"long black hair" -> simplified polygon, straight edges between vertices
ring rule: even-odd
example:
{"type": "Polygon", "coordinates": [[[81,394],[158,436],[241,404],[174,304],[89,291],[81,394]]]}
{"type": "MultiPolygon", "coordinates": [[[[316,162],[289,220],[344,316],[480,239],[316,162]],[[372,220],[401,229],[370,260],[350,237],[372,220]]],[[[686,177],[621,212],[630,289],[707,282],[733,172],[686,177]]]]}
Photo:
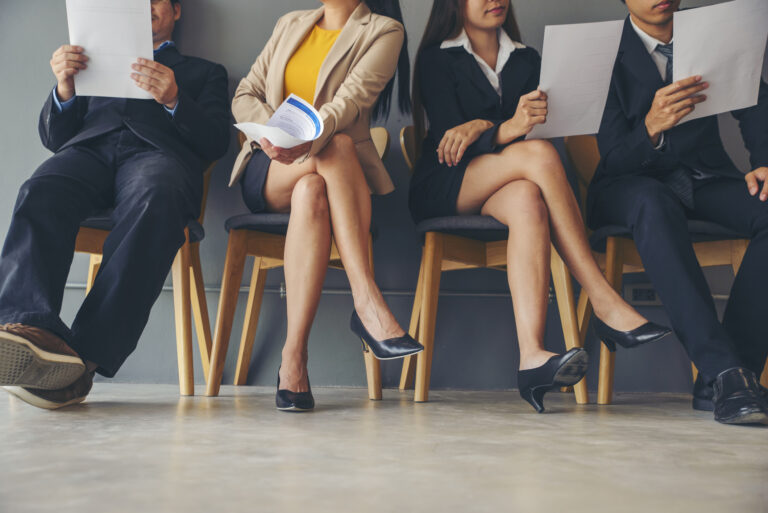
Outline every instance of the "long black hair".
{"type": "MultiPolygon", "coordinates": [[[[373,109],[373,119],[386,119],[390,112],[395,80],[397,77],[398,85],[398,107],[402,113],[411,113],[411,100],[409,92],[410,80],[410,62],[407,48],[408,44],[407,32],[399,56],[396,75],[390,81],[383,90],[373,109]]],[[[403,18],[399,0],[363,0],[373,13],[390,17],[404,25],[403,18]]]]}
{"type": "MultiPolygon", "coordinates": [[[[466,0],[434,0],[432,8],[422,40],[417,51],[412,95],[414,124],[418,142],[424,137],[426,123],[420,88],[419,65],[424,49],[440,44],[445,40],[457,37],[462,31],[464,27],[466,0]]],[[[521,36],[512,5],[510,0],[506,19],[502,27],[512,40],[521,42],[521,36]]]]}

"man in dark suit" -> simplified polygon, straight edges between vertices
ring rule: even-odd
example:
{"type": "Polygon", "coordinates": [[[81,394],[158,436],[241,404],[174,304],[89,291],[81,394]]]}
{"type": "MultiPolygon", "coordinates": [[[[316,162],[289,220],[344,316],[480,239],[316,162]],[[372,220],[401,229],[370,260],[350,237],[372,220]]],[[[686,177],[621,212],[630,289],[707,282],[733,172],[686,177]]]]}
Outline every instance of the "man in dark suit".
{"type": "Polygon", "coordinates": [[[588,218],[593,229],[608,225],[629,226],[647,272],[667,310],[677,334],[700,373],[694,388],[694,408],[714,410],[716,420],[727,423],[768,423],[768,406],[764,391],[757,382],[768,355],[768,337],[764,328],[765,310],[768,305],[768,153],[768,85],[760,83],[759,105],[731,113],[738,119],[754,170],[745,176],[737,169],[723,148],[715,115],[680,124],[706,97],[706,77],[692,77],[672,84],[673,16],[681,0],[625,0],[630,13],[625,26],[598,141],[602,158],[589,191],[588,218]],[[690,218],[718,223],[752,239],[734,283],[723,322],[719,323],[711,294],[693,250],[687,224],[690,218]]]}
{"type": "Polygon", "coordinates": [[[58,82],[41,111],[39,127],[42,144],[55,153],[21,187],[0,260],[0,385],[14,385],[6,389],[33,405],[52,409],[80,402],[89,394],[94,371],[111,378],[135,347],[177,252],[185,239],[184,229],[200,212],[205,166],[225,154],[229,141],[228,82],[224,67],[198,58],[182,56],[170,39],[182,9],[179,0],[151,0],[152,26],[155,55],[154,62],[141,59],[125,72],[155,100],[135,100],[76,96],[74,76],[88,65],[87,49],[66,45],[56,50],[50,63],[58,82]],[[91,215],[110,208],[114,227],[104,245],[102,265],[93,286],[70,328],[58,317],[80,223],[91,215]]]}

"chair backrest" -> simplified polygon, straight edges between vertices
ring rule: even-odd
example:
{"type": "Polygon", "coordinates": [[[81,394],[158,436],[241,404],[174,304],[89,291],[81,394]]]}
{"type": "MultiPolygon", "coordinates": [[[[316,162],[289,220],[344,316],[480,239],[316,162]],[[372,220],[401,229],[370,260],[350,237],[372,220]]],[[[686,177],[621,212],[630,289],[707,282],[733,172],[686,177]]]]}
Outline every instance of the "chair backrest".
{"type": "Polygon", "coordinates": [[[600,161],[600,157],[596,136],[573,136],[565,138],[565,144],[566,152],[571,163],[577,174],[579,182],[579,187],[582,211],[586,204],[586,198],[588,186],[593,178],[598,165],[600,161]]]}
{"type": "Polygon", "coordinates": [[[413,125],[402,127],[400,134],[400,143],[402,152],[407,165],[412,173],[416,162],[417,146],[415,128],[413,125]]]}

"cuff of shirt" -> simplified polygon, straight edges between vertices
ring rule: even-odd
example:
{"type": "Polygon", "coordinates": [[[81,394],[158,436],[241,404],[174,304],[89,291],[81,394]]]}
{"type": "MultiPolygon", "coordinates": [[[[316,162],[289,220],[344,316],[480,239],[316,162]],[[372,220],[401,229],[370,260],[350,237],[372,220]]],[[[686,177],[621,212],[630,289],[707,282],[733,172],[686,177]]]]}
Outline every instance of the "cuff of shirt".
{"type": "Polygon", "coordinates": [[[58,97],[56,89],[58,88],[54,86],[53,93],[53,100],[58,112],[60,113],[68,109],[74,104],[76,96],[74,96],[70,99],[64,102],[61,102],[58,97]]]}
{"type": "Polygon", "coordinates": [[[177,102],[173,109],[171,109],[164,105],[164,109],[171,115],[172,118],[174,116],[178,108],[179,103],[177,100],[177,102]]]}
{"type": "Polygon", "coordinates": [[[654,150],[662,150],[664,147],[666,142],[665,138],[665,134],[662,132],[660,137],[659,142],[654,148],[654,150]]]}

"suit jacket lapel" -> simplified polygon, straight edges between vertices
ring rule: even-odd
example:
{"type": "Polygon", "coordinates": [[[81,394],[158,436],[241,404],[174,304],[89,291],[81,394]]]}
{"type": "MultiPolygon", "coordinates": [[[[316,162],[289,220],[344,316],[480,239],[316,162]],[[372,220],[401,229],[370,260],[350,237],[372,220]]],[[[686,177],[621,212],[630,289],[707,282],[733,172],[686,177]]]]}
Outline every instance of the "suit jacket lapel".
{"type": "Polygon", "coordinates": [[[520,96],[524,93],[523,89],[531,77],[532,74],[536,72],[528,61],[519,57],[520,54],[518,49],[510,55],[510,58],[502,70],[501,75],[501,85],[503,90],[502,103],[504,112],[516,109],[519,102],[520,96]]]}
{"type": "Polygon", "coordinates": [[[175,46],[169,46],[158,52],[155,56],[155,61],[168,67],[173,67],[184,61],[184,58],[175,46]]]}
{"type": "Polygon", "coordinates": [[[656,90],[664,86],[663,80],[656,65],[650,55],[632,26],[629,18],[627,18],[624,29],[620,46],[618,60],[637,80],[656,90]]]}
{"type": "Polygon", "coordinates": [[[285,32],[273,56],[269,74],[270,85],[267,89],[267,102],[276,109],[283,102],[284,90],[284,82],[285,70],[289,60],[311,31],[318,21],[322,18],[324,11],[324,7],[320,7],[297,20],[293,26],[286,27],[285,32]]]}
{"type": "Polygon", "coordinates": [[[359,6],[354,10],[322,64],[319,72],[316,84],[314,102],[316,102],[322,91],[333,69],[339,62],[351,49],[360,36],[371,19],[372,13],[365,3],[361,2],[359,6]]]}

